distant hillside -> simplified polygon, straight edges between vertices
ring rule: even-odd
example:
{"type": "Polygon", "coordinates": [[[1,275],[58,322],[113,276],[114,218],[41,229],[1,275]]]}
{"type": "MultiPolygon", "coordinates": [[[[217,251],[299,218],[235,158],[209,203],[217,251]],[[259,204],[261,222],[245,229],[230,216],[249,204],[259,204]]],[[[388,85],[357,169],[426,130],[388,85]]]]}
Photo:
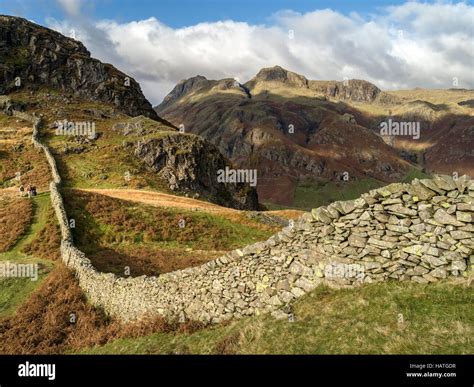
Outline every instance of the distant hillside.
{"type": "Polygon", "coordinates": [[[348,105],[346,100],[369,101],[379,100],[383,93],[375,86],[365,81],[333,82],[308,81],[305,77],[277,66],[262,70],[249,82],[241,85],[232,79],[212,80],[199,76],[180,82],[156,109],[158,113],[176,125],[183,125],[187,131],[201,135],[216,145],[224,154],[241,167],[258,169],[259,182],[257,187],[260,197],[265,201],[286,205],[300,206],[295,202],[298,186],[309,183],[314,186],[330,181],[342,183],[347,175],[351,181],[372,179],[379,184],[402,179],[411,168],[410,164],[370,129],[370,121],[362,114],[348,105]],[[333,97],[339,100],[330,101],[333,97]]]}
{"type": "Polygon", "coordinates": [[[239,83],[233,79],[209,80],[200,75],[180,82],[155,109],[162,117],[192,133],[199,134],[215,144],[221,152],[241,167],[258,169],[259,182],[257,188],[260,199],[267,203],[304,208],[324,204],[317,198],[324,196],[328,198],[339,192],[355,196],[366,189],[435,172],[466,174],[473,174],[474,156],[471,151],[474,147],[473,118],[468,104],[457,104],[473,97],[472,91],[448,91],[432,100],[428,100],[431,91],[413,93],[384,92],[371,83],[363,80],[329,81],[309,80],[301,75],[277,66],[263,69],[247,83],[239,83]],[[408,136],[381,136],[380,123],[389,119],[401,121],[419,121],[421,130],[419,139],[408,136]]]}

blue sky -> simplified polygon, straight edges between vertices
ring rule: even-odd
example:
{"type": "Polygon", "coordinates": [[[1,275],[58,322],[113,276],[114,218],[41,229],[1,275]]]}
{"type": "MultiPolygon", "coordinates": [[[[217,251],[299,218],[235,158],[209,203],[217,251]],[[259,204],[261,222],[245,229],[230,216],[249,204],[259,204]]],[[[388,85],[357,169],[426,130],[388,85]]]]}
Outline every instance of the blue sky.
{"type": "MultiPolygon", "coordinates": [[[[243,21],[252,24],[272,24],[272,15],[282,10],[292,10],[300,13],[304,13],[320,9],[330,8],[344,14],[355,12],[363,15],[371,13],[384,6],[400,4],[404,1],[392,0],[363,1],[345,0],[325,1],[313,0],[98,0],[86,2],[82,11],[90,17],[98,19],[111,19],[121,23],[144,19],[153,16],[171,27],[175,28],[193,25],[202,22],[212,22],[229,19],[236,21],[243,21]]],[[[28,18],[43,24],[50,18],[61,19],[65,13],[56,0],[0,0],[0,13],[9,14],[28,18]]]]}

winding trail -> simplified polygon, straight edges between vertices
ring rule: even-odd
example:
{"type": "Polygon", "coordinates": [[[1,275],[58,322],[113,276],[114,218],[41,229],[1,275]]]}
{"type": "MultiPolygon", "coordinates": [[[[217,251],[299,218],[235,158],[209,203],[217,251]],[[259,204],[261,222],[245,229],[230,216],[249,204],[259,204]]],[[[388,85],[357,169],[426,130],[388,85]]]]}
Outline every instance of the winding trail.
{"type": "Polygon", "coordinates": [[[129,189],[77,189],[81,191],[96,193],[114,198],[160,207],[168,207],[192,210],[201,210],[214,213],[238,213],[239,210],[223,207],[218,205],[195,199],[177,196],[158,192],[129,189]]]}
{"type": "MultiPolygon", "coordinates": [[[[225,207],[200,200],[151,191],[128,189],[84,189],[76,188],[80,191],[95,193],[123,200],[160,207],[171,208],[176,208],[188,210],[198,210],[222,215],[237,214],[244,212],[240,210],[225,207]]],[[[266,211],[264,214],[281,216],[287,218],[296,218],[305,212],[296,210],[279,210],[275,211],[266,211]]]]}

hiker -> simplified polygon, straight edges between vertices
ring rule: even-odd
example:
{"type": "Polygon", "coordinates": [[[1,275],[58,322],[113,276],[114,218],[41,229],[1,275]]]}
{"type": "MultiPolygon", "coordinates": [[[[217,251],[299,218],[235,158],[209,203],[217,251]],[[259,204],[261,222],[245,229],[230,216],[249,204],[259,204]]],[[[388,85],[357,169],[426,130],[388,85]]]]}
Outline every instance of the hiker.
{"type": "Polygon", "coordinates": [[[33,197],[37,196],[37,193],[36,186],[31,186],[31,193],[33,197]]]}
{"type": "Polygon", "coordinates": [[[31,194],[32,194],[31,190],[31,186],[29,183],[26,190],[27,190],[28,199],[29,198],[31,198],[31,194]]]}
{"type": "Polygon", "coordinates": [[[24,197],[25,195],[25,189],[23,185],[20,185],[19,189],[19,193],[20,197],[24,197]]]}

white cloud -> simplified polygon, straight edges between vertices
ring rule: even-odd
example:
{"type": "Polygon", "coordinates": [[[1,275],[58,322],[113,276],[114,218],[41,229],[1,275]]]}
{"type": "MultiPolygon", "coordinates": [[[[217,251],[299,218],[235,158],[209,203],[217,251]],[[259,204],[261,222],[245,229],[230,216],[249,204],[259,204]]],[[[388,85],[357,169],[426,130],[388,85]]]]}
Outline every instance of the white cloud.
{"type": "MultiPolygon", "coordinates": [[[[450,88],[454,77],[458,78],[460,87],[474,88],[474,46],[473,31],[474,7],[466,4],[437,3],[433,4],[407,2],[403,5],[384,8],[379,14],[364,18],[356,14],[347,16],[331,10],[319,10],[304,14],[288,11],[273,15],[273,26],[255,25],[228,20],[211,23],[202,23],[184,28],[173,29],[154,18],[121,24],[114,21],[102,20],[94,23],[73,21],[50,22],[51,27],[64,32],[73,28],[95,57],[113,64],[136,78],[153,104],[157,104],[179,80],[200,74],[212,79],[236,77],[243,81],[250,79],[262,68],[277,64],[313,79],[331,79],[356,78],[370,80],[382,88],[406,88],[415,87],[450,88]],[[288,36],[291,29],[294,34],[293,40],[288,36]]],[[[59,0],[71,12],[80,12],[78,1],[59,0]]]]}
{"type": "Polygon", "coordinates": [[[56,0],[57,2],[64,11],[70,16],[76,16],[80,15],[81,10],[82,0],[56,0]]]}

